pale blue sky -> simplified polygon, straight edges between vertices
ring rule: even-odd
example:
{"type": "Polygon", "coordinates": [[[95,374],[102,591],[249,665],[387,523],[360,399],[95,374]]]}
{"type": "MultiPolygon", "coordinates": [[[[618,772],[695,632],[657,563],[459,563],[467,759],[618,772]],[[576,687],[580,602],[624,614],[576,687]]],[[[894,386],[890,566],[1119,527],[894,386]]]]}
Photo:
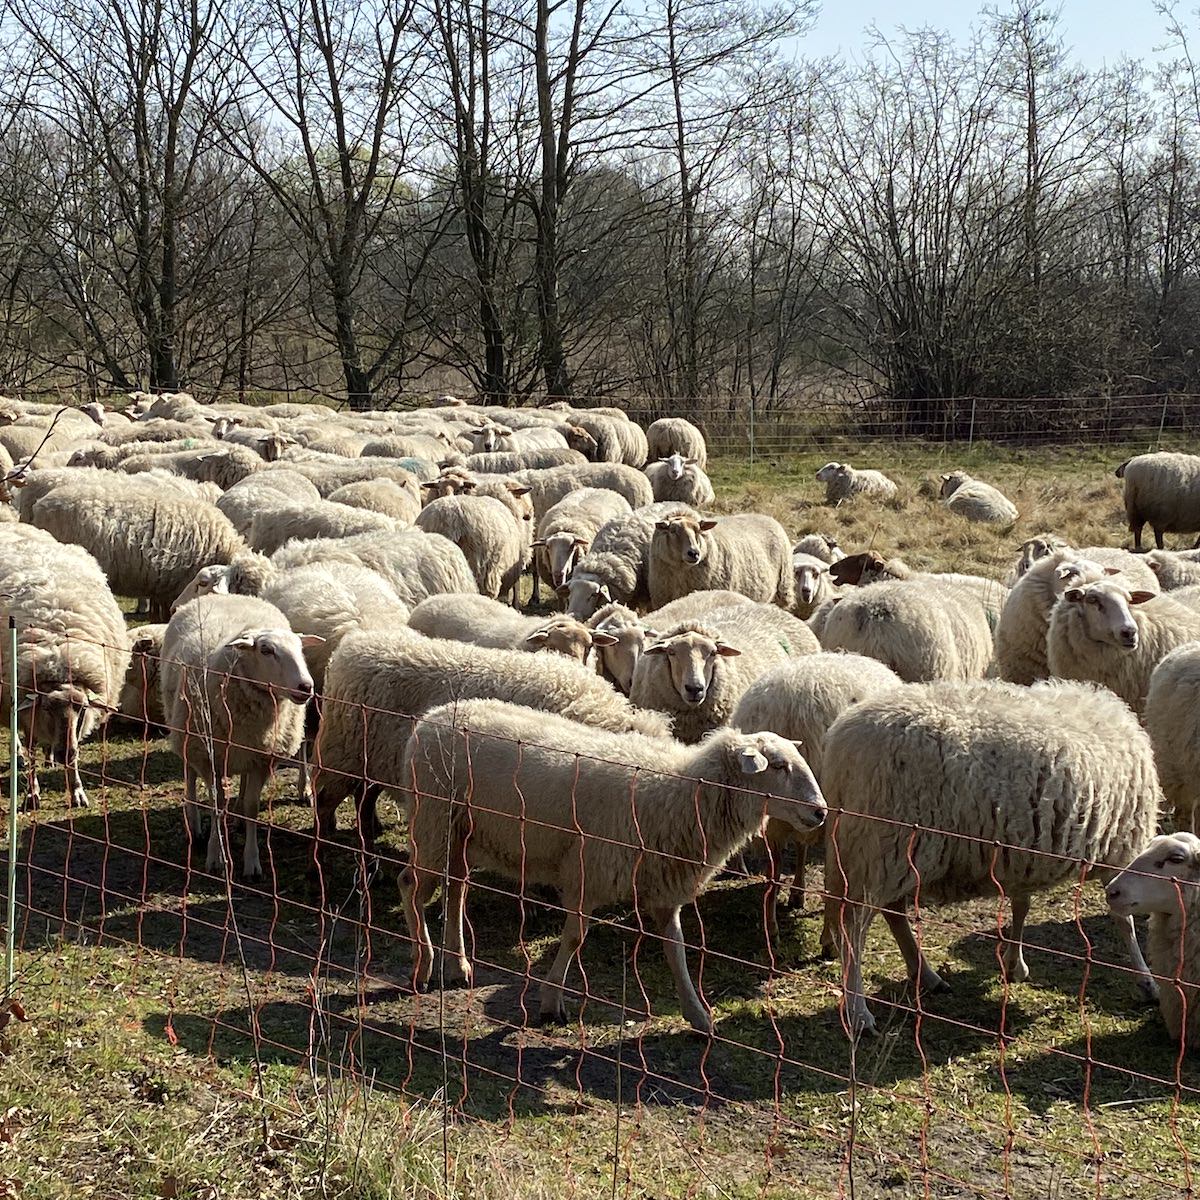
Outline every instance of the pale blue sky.
{"type": "MultiPolygon", "coordinates": [[[[798,42],[799,53],[807,58],[838,54],[860,59],[867,43],[863,29],[875,22],[883,32],[890,32],[898,26],[913,28],[932,25],[964,39],[985,3],[966,0],[822,0],[822,10],[813,31],[798,42]]],[[[1151,0],[1062,0],[1059,28],[1076,61],[1092,67],[1115,63],[1124,55],[1150,62],[1156,59],[1155,48],[1166,41],[1164,23],[1151,0]]],[[[1007,7],[1002,0],[995,7],[1007,7]]]]}

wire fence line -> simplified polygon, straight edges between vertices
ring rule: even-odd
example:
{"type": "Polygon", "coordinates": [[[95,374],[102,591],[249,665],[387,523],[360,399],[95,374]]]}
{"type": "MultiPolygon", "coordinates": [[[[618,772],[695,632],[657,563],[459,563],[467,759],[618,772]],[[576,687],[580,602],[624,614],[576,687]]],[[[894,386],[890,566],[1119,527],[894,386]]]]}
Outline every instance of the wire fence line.
{"type": "MultiPolygon", "coordinates": [[[[1152,1048],[1136,1032],[1096,1040],[1091,1026],[1121,1010],[1117,987],[1132,988],[1133,970],[1088,922],[1090,864],[1022,845],[832,808],[825,821],[824,869],[795,880],[845,933],[836,875],[841,824],[858,820],[893,826],[914,867],[922,837],[961,839],[990,864],[996,894],[967,909],[925,903],[918,871],[913,916],[918,947],[931,954],[970,944],[969,1005],[947,1006],[921,990],[870,996],[887,1034],[878,1054],[846,1041],[845,974],[815,965],[773,931],[761,889],[763,874],[778,876],[782,863],[732,864],[725,882],[695,897],[681,946],[704,1003],[719,1017],[712,1032],[683,1046],[661,960],[672,940],[648,918],[636,890],[653,866],[703,867],[648,836],[638,817],[658,776],[697,793],[688,815],[706,843],[698,780],[664,771],[640,773],[611,805],[628,806],[633,838],[606,831],[571,794],[571,821],[561,825],[526,808],[497,808],[485,791],[528,792],[520,763],[536,743],[518,743],[513,779],[481,778],[479,792],[417,792],[406,807],[440,806],[472,830],[484,821],[515,823],[524,861],[546,831],[565,835],[583,856],[607,847],[635,858],[632,896],[594,915],[588,943],[572,957],[566,992],[579,1014],[549,1033],[539,1025],[537,995],[546,971],[545,942],[579,911],[570,896],[548,894],[532,877],[471,873],[465,949],[473,967],[462,992],[424,992],[412,975],[422,953],[397,904],[394,884],[415,862],[392,838],[378,843],[371,828],[315,836],[305,809],[295,807],[292,764],[282,763],[259,818],[212,808],[225,848],[225,868],[209,872],[193,854],[204,846],[183,823],[180,792],[166,793],[149,766],[168,728],[137,723],[106,726],[81,769],[98,807],[67,814],[49,799],[10,828],[21,885],[9,909],[10,973],[47,939],[126,949],[136,957],[131,987],[164,997],[163,1037],[201,1056],[251,1062],[291,1062],[299,1078],[318,1071],[442,1106],[447,1146],[471,1126],[519,1131],[527,1113],[568,1101],[589,1119],[619,1126],[623,1111],[677,1110],[695,1118],[737,1112],[739,1153],[764,1164],[764,1195],[775,1144],[788,1137],[816,1142],[832,1167],[827,1194],[855,1198],[855,1179],[900,1171],[927,1195],[1020,1196],[1013,1174],[1029,1154],[1053,1165],[1074,1196],[1191,1196],[1200,1126],[1200,1077],[1181,1046],[1152,1048]],[[1029,994],[1000,973],[998,998],[983,999],[1005,945],[1008,897],[996,871],[1005,863],[1058,858],[1068,881],[1058,918],[1028,931],[1026,943],[1047,983],[1068,996],[1052,1038],[1027,1032],[1029,994]],[[1174,1133],[1173,1154],[1151,1172],[1122,1151],[1113,1115],[1132,1094],[1158,1111],[1174,1133]],[[1086,1141],[1038,1118],[1039,1101],[1017,1103],[1031,1059],[1073,1099],[1071,1118],[1090,1130],[1086,1141]],[[1000,1110],[972,1096],[964,1108],[955,1055],[987,1063],[1006,1099],[1000,1110]],[[876,1103],[903,1111],[913,1139],[873,1140],[856,1126],[856,1107],[876,1103]],[[989,1170],[930,1147],[964,1123],[996,1149],[989,1170]],[[242,825],[257,824],[266,872],[262,880],[239,880],[230,850],[242,825]],[[212,987],[207,989],[173,984],[194,971],[212,987]]],[[[459,953],[450,893],[466,880],[448,859],[441,868],[440,921],[431,948],[440,964],[459,953]]],[[[413,782],[367,770],[341,777],[347,794],[403,792],[413,782]]],[[[356,703],[364,727],[380,721],[389,734],[412,727],[418,715],[356,703]]],[[[594,1186],[593,1165],[567,1156],[560,1167],[571,1192],[594,1186]]],[[[568,754],[576,779],[592,768],[627,765],[579,747],[568,754]]],[[[1195,1003],[1197,988],[1177,973],[1158,982],[1195,1003]]],[[[612,1163],[655,1148],[618,1142],[612,1163]]],[[[38,1011],[37,985],[25,981],[24,1008],[38,1011]]],[[[770,796],[748,792],[764,823],[770,796]]]]}

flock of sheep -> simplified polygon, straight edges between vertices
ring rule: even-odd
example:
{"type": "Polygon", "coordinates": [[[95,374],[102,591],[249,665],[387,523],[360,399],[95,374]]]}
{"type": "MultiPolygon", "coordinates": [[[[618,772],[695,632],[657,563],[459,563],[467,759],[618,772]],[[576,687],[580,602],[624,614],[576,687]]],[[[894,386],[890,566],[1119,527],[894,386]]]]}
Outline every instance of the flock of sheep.
{"type": "MultiPolygon", "coordinates": [[[[1200,765],[1200,553],[1162,550],[1163,532],[1200,532],[1200,457],[1149,453],[1121,465],[1131,531],[1151,523],[1160,548],[1143,555],[1040,536],[1016,546],[1009,578],[921,572],[868,550],[846,555],[826,532],[793,540],[776,519],[753,513],[714,517],[703,435],[687,420],[664,419],[644,431],[617,409],[494,409],[447,398],[419,411],[345,414],[315,405],[202,405],[186,394],[135,395],[125,411],[65,410],[1,400],[0,613],[18,626],[19,725],[34,804],[39,749],[65,766],[70,804],[86,805],[78,745],[113,713],[166,731],[182,763],[189,837],[207,837],[207,868],[225,868],[232,777],[245,830],[242,873],[259,878],[259,798],[273,768],[311,754],[299,781],[316,814],[312,870],[322,871],[340,803],[353,797],[362,843],[374,846],[378,795],[394,791],[407,813],[408,856],[399,881],[418,987],[471,980],[462,927],[471,868],[556,890],[567,921],[541,994],[542,1018],[563,1019],[565,980],[597,909],[631,902],[662,938],[685,1017],[699,1031],[712,1028],[687,966],[679,913],[757,836],[768,847],[766,913],[774,925],[786,852],[824,848],[825,948],[843,959],[846,1026],[854,1035],[874,1029],[861,974],[866,935],[881,911],[919,988],[940,988],[905,914],[917,889],[924,906],[1002,892],[1012,906],[1000,960],[1007,979],[1027,977],[1021,934],[1034,894],[1093,869],[1102,878],[1138,984],[1159,1000],[1170,1033],[1193,1045],[1200,1036],[1200,843],[1194,833],[1200,765]],[[520,612],[518,584],[527,570],[562,606],[550,616],[520,612]],[[425,911],[439,888],[446,892],[444,944],[436,954],[425,911]],[[116,596],[139,599],[156,622],[127,630],[116,596]],[[1150,915],[1147,967],[1132,918],[1150,915]],[[1176,832],[1159,835],[1164,808],[1176,832]]],[[[954,518],[1012,525],[1018,510],[995,487],[956,471],[941,479],[942,502],[954,518]]],[[[831,509],[897,496],[884,474],[832,462],[817,472],[831,509]]]]}

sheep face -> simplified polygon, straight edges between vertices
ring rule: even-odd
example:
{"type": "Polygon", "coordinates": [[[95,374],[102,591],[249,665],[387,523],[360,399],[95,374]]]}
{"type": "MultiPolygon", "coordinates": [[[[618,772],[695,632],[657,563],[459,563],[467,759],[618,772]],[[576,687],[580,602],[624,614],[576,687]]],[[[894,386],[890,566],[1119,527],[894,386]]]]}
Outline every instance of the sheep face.
{"type": "Polygon", "coordinates": [[[549,650],[585,664],[593,646],[603,646],[615,644],[617,640],[612,634],[594,632],[577,620],[567,617],[558,617],[544,624],[526,638],[526,648],[532,650],[549,650]]]}
{"type": "Polygon", "coordinates": [[[971,477],[961,470],[941,475],[939,496],[943,499],[948,498],[970,479],[971,477]]]}
{"type": "Polygon", "coordinates": [[[806,563],[795,566],[794,571],[796,590],[798,598],[807,604],[813,602],[817,595],[821,586],[821,576],[829,574],[830,568],[827,564],[819,567],[815,564],[806,563]]]}
{"type": "Polygon", "coordinates": [[[581,453],[590,460],[594,460],[599,448],[598,442],[589,431],[579,426],[569,425],[563,431],[568,447],[581,453]]]}
{"type": "Polygon", "coordinates": [[[598,658],[604,670],[623,694],[628,695],[631,690],[635,668],[644,650],[647,639],[659,637],[656,631],[647,629],[640,625],[628,625],[618,629],[606,627],[606,623],[601,623],[594,631],[606,633],[612,638],[611,642],[598,643],[598,658]]]}
{"type": "Polygon", "coordinates": [[[53,762],[70,763],[76,759],[78,745],[99,725],[105,714],[116,710],[103,702],[95,693],[71,684],[66,684],[46,693],[27,693],[18,705],[18,723],[25,745],[46,747],[53,762]]]}
{"type": "Polygon", "coordinates": [[[668,477],[673,481],[678,481],[683,478],[689,466],[693,466],[697,461],[693,458],[686,458],[677,452],[658,460],[666,466],[668,477]]]}
{"type": "Polygon", "coordinates": [[[1034,563],[1058,550],[1066,547],[1066,543],[1050,534],[1029,539],[1022,544],[1015,570],[1017,578],[1022,577],[1034,563]]]}
{"type": "Polygon", "coordinates": [[[185,604],[201,596],[215,593],[224,594],[229,592],[229,567],[220,565],[210,565],[200,569],[172,604],[170,612],[174,613],[185,604]]]}
{"type": "Polygon", "coordinates": [[[567,598],[566,614],[582,621],[590,617],[601,608],[614,601],[607,586],[599,583],[595,579],[579,578],[571,578],[564,587],[557,589],[559,596],[567,598]]]}
{"type": "Polygon", "coordinates": [[[464,472],[452,469],[443,471],[437,479],[422,484],[423,503],[427,504],[435,499],[471,492],[478,486],[476,480],[464,472]]]}
{"type": "Polygon", "coordinates": [[[512,436],[512,430],[500,425],[490,423],[470,431],[469,435],[474,453],[489,453],[498,451],[506,447],[512,436]]]}
{"type": "Polygon", "coordinates": [[[686,632],[654,643],[645,650],[646,655],[655,654],[666,656],[672,685],[681,699],[690,707],[696,707],[703,703],[711,690],[718,660],[723,657],[735,657],[741,654],[740,650],[697,632],[686,632]]]}
{"type": "Polygon", "coordinates": [[[1131,607],[1155,598],[1155,593],[1144,591],[1129,592],[1113,582],[1098,582],[1082,587],[1070,587],[1063,593],[1062,602],[1079,605],[1084,615],[1085,629],[1090,640],[1114,645],[1124,650],[1136,651],[1140,640],[1140,632],[1131,607]]]}
{"type": "Polygon", "coordinates": [[[306,703],[314,695],[314,684],[303,655],[304,648],[321,644],[325,639],[311,635],[297,635],[289,630],[265,629],[245,632],[226,644],[237,653],[237,662],[230,675],[300,704],[306,703]]]}
{"type": "Polygon", "coordinates": [[[665,550],[668,558],[675,559],[687,565],[697,565],[703,561],[707,550],[706,542],[702,535],[717,525],[717,519],[696,519],[684,516],[655,522],[654,542],[665,550]]]}
{"type": "Polygon", "coordinates": [[[589,544],[586,539],[576,538],[566,532],[561,532],[544,539],[537,539],[531,544],[536,548],[545,548],[549,562],[551,586],[558,592],[567,587],[569,578],[578,560],[587,549],[589,544]]]}
{"type": "Polygon", "coordinates": [[[755,790],[765,792],[765,816],[782,822],[798,833],[807,833],[823,824],[827,808],[823,795],[800,751],[800,743],[789,741],[772,732],[764,731],[744,735],[730,740],[728,752],[732,764],[743,775],[757,777],[755,790]]]}
{"type": "Polygon", "coordinates": [[[817,471],[815,476],[818,481],[828,484],[843,474],[845,470],[845,465],[837,462],[829,462],[817,471]]]}
{"type": "Polygon", "coordinates": [[[1108,884],[1106,892],[1109,907],[1117,916],[1133,916],[1157,913],[1172,914],[1182,911],[1186,904],[1184,888],[1200,886],[1200,839],[1190,833],[1176,833],[1155,837],[1143,852],[1108,884]]]}

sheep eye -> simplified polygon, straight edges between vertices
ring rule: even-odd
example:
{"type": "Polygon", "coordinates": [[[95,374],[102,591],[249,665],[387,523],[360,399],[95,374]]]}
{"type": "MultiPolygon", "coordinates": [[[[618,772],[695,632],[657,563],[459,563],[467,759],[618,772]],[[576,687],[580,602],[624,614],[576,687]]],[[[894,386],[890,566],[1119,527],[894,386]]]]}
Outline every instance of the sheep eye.
{"type": "Polygon", "coordinates": [[[1167,861],[1176,864],[1182,864],[1187,862],[1187,855],[1181,852],[1177,852],[1170,855],[1167,861]]]}
{"type": "Polygon", "coordinates": [[[269,645],[264,645],[260,648],[262,653],[267,656],[275,656],[275,649],[269,645]]]}

